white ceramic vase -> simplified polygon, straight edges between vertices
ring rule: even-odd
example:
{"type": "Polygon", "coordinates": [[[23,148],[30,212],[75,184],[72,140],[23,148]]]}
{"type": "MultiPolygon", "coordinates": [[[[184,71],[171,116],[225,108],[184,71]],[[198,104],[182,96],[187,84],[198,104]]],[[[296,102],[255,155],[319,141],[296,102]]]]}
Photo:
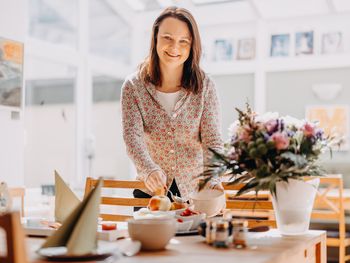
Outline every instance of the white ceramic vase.
{"type": "Polygon", "coordinates": [[[278,228],[282,235],[304,235],[309,229],[310,219],[315,197],[319,183],[319,178],[317,178],[306,181],[292,179],[287,182],[278,182],[276,185],[276,196],[273,195],[272,200],[278,228]]]}

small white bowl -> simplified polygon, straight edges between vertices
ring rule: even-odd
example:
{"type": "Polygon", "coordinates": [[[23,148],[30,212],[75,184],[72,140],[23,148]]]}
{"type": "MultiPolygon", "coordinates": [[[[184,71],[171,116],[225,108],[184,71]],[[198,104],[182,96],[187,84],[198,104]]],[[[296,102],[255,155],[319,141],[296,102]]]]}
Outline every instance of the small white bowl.
{"type": "Polygon", "coordinates": [[[174,217],[182,219],[184,222],[191,221],[193,222],[191,228],[190,226],[190,230],[196,230],[203,219],[204,220],[206,218],[206,214],[204,213],[199,213],[201,214],[196,214],[188,216],[185,216],[177,215],[174,217]]]}
{"type": "Polygon", "coordinates": [[[128,229],[129,235],[132,240],[137,240],[141,242],[143,250],[160,250],[164,249],[170,240],[175,235],[176,231],[176,220],[173,218],[166,218],[162,219],[141,219],[137,220],[133,219],[128,220],[128,229]]]}
{"type": "Polygon", "coordinates": [[[192,226],[193,222],[193,220],[187,220],[189,221],[178,222],[177,220],[176,227],[176,231],[179,232],[186,232],[190,230],[192,226]]]}
{"type": "Polygon", "coordinates": [[[190,194],[190,198],[194,206],[194,210],[197,211],[205,213],[208,217],[212,217],[220,213],[220,211],[224,209],[226,206],[226,199],[225,194],[223,191],[212,189],[204,189],[199,192],[190,194]]]}

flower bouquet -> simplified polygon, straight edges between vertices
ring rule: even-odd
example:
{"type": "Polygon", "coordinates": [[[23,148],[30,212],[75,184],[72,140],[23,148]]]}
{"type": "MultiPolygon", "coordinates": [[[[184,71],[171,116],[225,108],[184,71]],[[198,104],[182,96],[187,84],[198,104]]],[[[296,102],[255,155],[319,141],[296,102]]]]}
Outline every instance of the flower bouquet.
{"type": "MultiPolygon", "coordinates": [[[[296,181],[302,185],[304,176],[322,176],[325,172],[318,163],[321,154],[328,148],[332,154],[331,147],[335,142],[335,137],[326,136],[321,128],[315,123],[296,119],[289,116],[281,117],[276,113],[267,113],[263,115],[259,115],[252,111],[248,104],[246,111],[237,110],[239,115],[238,120],[233,123],[230,128],[230,141],[226,143],[222,152],[210,149],[213,154],[212,160],[201,176],[199,188],[201,189],[212,177],[224,176],[230,185],[244,183],[236,195],[240,195],[250,191],[255,191],[257,195],[260,190],[269,190],[272,194],[275,211],[277,207],[277,199],[285,199],[293,204],[283,204],[281,209],[290,209],[293,205],[303,215],[311,212],[312,207],[318,183],[313,183],[314,187],[308,185],[311,189],[302,186],[295,190],[285,190],[296,181]],[[302,195],[312,193],[307,205],[309,212],[303,212],[305,208],[300,208],[299,203],[305,204],[308,197],[302,195]],[[284,198],[286,191],[293,195],[284,198]],[[282,184],[282,190],[277,189],[282,184]],[[302,201],[297,201],[298,197],[302,201]]],[[[285,218],[292,219],[294,214],[287,210],[285,218]]],[[[280,216],[276,215],[278,226],[280,216]]],[[[306,229],[298,231],[302,232],[306,229]]]]}
{"type": "Polygon", "coordinates": [[[305,176],[319,176],[325,173],[318,163],[321,154],[328,148],[332,155],[331,146],[335,144],[335,137],[326,136],[323,131],[316,123],[312,123],[304,120],[299,120],[289,116],[281,117],[276,113],[267,113],[263,115],[259,115],[252,111],[248,103],[246,111],[242,111],[236,108],[240,117],[233,123],[229,129],[230,133],[230,141],[225,144],[223,153],[210,149],[213,154],[212,161],[202,175],[200,189],[214,176],[231,175],[229,179],[230,184],[246,183],[236,195],[240,195],[248,191],[270,190],[273,195],[276,191],[276,182],[281,181],[288,182],[289,179],[300,179],[305,176]]]}

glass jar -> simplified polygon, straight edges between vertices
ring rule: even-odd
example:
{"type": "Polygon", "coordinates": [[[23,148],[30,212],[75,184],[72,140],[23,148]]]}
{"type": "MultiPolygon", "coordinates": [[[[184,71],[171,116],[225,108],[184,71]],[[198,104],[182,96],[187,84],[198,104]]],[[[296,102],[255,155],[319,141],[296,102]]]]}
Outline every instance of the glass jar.
{"type": "Polygon", "coordinates": [[[214,242],[213,243],[214,247],[216,247],[227,248],[229,244],[228,239],[229,241],[229,231],[228,227],[229,225],[227,221],[223,221],[221,220],[217,222],[213,222],[213,230],[215,234],[214,242]]]}
{"type": "Polygon", "coordinates": [[[232,241],[233,247],[238,248],[245,248],[247,247],[246,232],[247,234],[248,221],[246,220],[237,220],[237,219],[231,221],[232,227],[232,241]]]}

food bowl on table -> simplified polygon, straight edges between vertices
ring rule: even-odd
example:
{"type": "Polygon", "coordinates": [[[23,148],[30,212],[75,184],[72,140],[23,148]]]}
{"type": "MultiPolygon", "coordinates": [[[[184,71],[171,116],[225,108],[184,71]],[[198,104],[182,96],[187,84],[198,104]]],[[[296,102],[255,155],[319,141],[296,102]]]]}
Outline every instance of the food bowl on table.
{"type": "Polygon", "coordinates": [[[141,208],[141,209],[133,213],[134,220],[135,219],[157,219],[170,218],[174,218],[176,213],[175,211],[152,211],[147,208],[141,208]]]}
{"type": "Polygon", "coordinates": [[[138,219],[140,220],[132,219],[128,219],[128,229],[129,235],[131,239],[140,241],[142,246],[142,250],[160,250],[164,249],[170,240],[175,235],[176,231],[176,220],[173,218],[164,218],[160,219],[138,219]]]}
{"type": "Polygon", "coordinates": [[[194,210],[197,211],[204,213],[208,216],[206,217],[212,217],[220,213],[226,206],[226,202],[225,193],[222,191],[214,189],[204,189],[198,192],[190,194],[191,203],[192,202],[194,206],[194,210]]]}
{"type": "Polygon", "coordinates": [[[206,214],[204,213],[194,211],[190,209],[185,209],[181,214],[174,216],[177,218],[175,219],[180,219],[184,222],[191,221],[193,222],[189,230],[196,230],[201,222],[206,218],[206,214]]]}
{"type": "Polygon", "coordinates": [[[176,232],[186,232],[190,231],[191,228],[193,224],[193,220],[189,220],[185,221],[183,219],[179,218],[178,217],[176,224],[176,232]]]}

